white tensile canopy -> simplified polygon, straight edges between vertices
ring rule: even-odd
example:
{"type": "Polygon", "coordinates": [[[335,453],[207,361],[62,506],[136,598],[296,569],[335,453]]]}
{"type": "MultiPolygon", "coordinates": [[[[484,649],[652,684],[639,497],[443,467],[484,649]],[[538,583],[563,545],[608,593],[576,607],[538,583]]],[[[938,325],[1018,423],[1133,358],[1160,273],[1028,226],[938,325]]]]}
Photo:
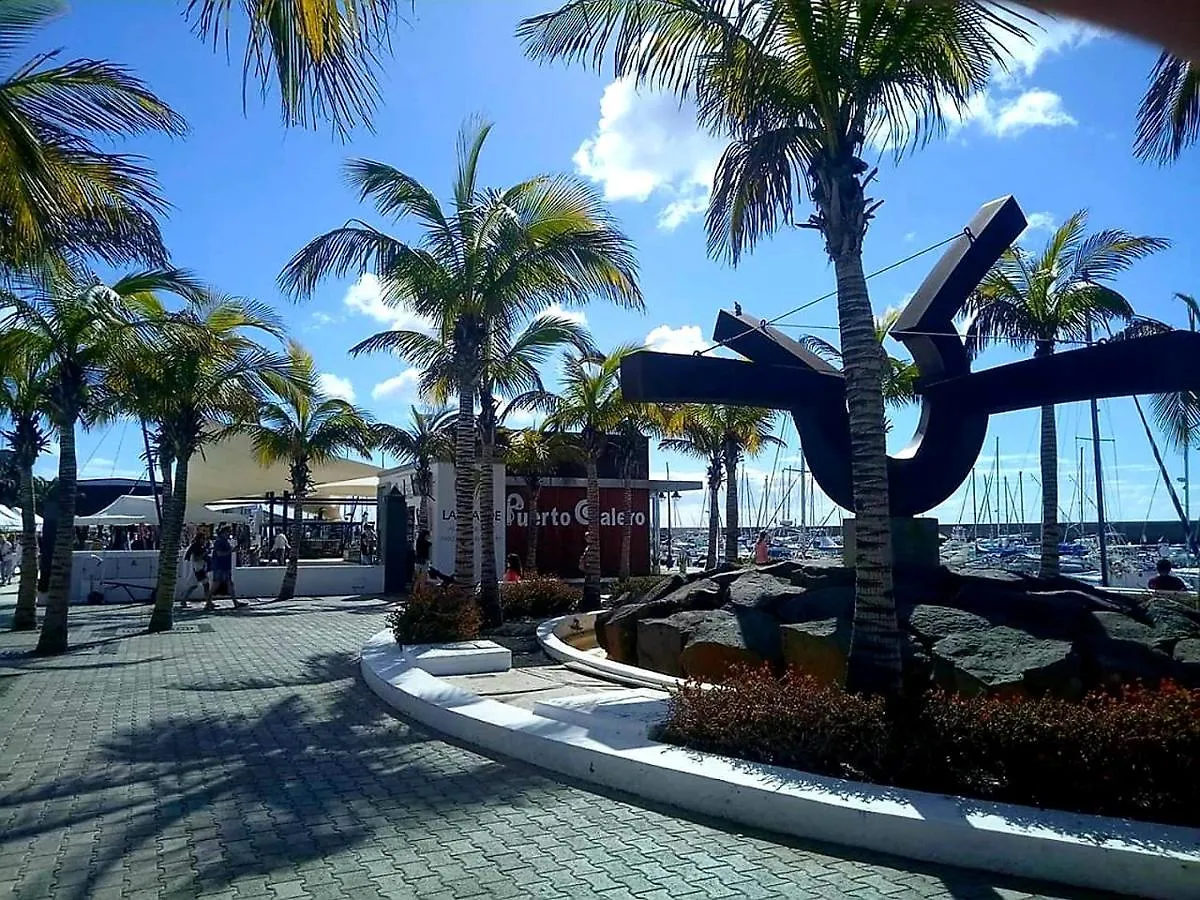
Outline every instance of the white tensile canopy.
{"type": "MultiPolygon", "coordinates": [[[[0,504],[0,530],[11,531],[19,531],[23,528],[22,517],[22,513],[21,508],[9,507],[0,504]]],[[[41,527],[43,520],[41,516],[35,514],[34,518],[36,526],[41,527]]]]}
{"type": "MultiPolygon", "coordinates": [[[[204,447],[202,454],[191,459],[188,474],[188,504],[206,505],[221,501],[245,498],[260,498],[272,491],[279,495],[291,489],[288,465],[280,464],[265,467],[258,465],[250,439],[241,434],[204,447]]],[[[332,462],[313,466],[311,476],[318,489],[329,484],[347,484],[346,494],[374,497],[375,489],[365,479],[375,479],[382,470],[368,462],[341,458],[332,462]]]]}
{"type": "MultiPolygon", "coordinates": [[[[111,504],[92,516],[77,516],[74,523],[79,526],[125,526],[141,524],[159,525],[158,514],[153,497],[132,495],[126,495],[116,499],[111,504]]],[[[194,525],[201,524],[246,524],[246,518],[232,513],[212,510],[200,505],[190,505],[186,508],[184,524],[194,525]]]]}

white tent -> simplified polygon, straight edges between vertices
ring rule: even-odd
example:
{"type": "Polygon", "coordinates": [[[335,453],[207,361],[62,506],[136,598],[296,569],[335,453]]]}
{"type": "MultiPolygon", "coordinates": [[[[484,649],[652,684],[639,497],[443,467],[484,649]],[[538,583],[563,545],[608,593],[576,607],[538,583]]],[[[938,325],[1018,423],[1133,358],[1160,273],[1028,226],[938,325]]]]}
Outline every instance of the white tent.
{"type": "MultiPolygon", "coordinates": [[[[243,435],[236,435],[215,443],[205,445],[201,455],[193,458],[189,466],[188,497],[190,504],[205,504],[243,498],[260,498],[272,490],[278,495],[291,489],[289,469],[285,463],[264,467],[257,463],[251,439],[243,435]]],[[[374,485],[368,480],[379,474],[380,468],[369,463],[346,458],[339,458],[326,463],[312,465],[311,479],[318,487],[335,483],[341,485],[363,479],[360,485],[350,485],[344,493],[374,497],[374,485]]]]}
{"type": "MultiPolygon", "coordinates": [[[[23,527],[21,509],[17,508],[0,505],[0,530],[11,531],[20,531],[23,527]]],[[[35,514],[34,518],[36,526],[40,528],[43,523],[42,517],[35,514]]]]}
{"type": "MultiPolygon", "coordinates": [[[[159,524],[154,498],[146,496],[126,495],[115,499],[111,504],[92,516],[77,516],[74,523],[79,526],[124,526],[140,524],[159,524]]],[[[192,505],[185,509],[185,524],[193,525],[204,524],[246,524],[246,517],[231,513],[212,510],[200,505],[192,505]]]]}

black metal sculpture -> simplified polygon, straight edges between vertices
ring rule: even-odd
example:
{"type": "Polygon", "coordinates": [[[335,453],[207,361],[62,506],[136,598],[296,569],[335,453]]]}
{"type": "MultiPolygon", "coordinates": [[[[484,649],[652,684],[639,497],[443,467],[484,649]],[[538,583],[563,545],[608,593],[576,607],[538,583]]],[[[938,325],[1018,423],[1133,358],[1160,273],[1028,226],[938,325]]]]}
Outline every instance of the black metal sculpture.
{"type": "MultiPolygon", "coordinates": [[[[890,333],[906,346],[920,372],[921,417],[912,443],[888,461],[891,515],[904,518],[929,510],[947,499],[965,480],[983,447],[989,415],[1044,405],[1138,394],[1200,389],[1200,334],[1181,331],[1094,345],[972,373],[966,344],[954,326],[955,317],[991,267],[1026,227],[1026,218],[1011,195],[984,205],[957,240],[953,241],[899,317],[890,333]]],[[[697,402],[785,409],[792,413],[812,474],[825,493],[842,507],[853,509],[849,424],[841,372],[781,332],[740,312],[720,311],[713,337],[750,361],[641,351],[626,358],[621,369],[622,389],[627,399],[650,402],[697,402]]]]}

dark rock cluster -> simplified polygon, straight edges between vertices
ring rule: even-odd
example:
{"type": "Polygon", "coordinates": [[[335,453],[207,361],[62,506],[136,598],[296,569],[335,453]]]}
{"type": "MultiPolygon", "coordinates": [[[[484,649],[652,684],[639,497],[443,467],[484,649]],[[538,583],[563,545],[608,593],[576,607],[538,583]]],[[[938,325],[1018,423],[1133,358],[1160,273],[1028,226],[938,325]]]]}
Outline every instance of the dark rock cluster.
{"type": "MultiPolygon", "coordinates": [[[[1068,578],[1043,579],[1004,571],[957,571],[943,567],[920,573],[907,572],[894,589],[903,642],[904,679],[910,688],[920,690],[932,684],[961,693],[1042,694],[1075,697],[1097,687],[1137,681],[1154,684],[1166,678],[1188,686],[1200,686],[1200,613],[1163,595],[1129,596],[1101,590],[1068,578]]],[[[596,637],[610,659],[673,675],[719,680],[734,663],[792,666],[825,682],[843,682],[851,636],[854,599],[854,570],[827,561],[783,561],[758,568],[720,569],[685,577],[672,575],[645,596],[623,596],[596,617],[596,637]]]]}

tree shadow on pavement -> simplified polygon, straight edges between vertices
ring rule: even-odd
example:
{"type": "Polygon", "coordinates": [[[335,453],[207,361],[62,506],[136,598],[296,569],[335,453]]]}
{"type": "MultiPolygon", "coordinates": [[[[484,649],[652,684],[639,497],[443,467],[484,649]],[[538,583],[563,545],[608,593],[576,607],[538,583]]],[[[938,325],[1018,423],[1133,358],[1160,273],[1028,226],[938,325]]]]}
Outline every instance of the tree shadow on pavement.
{"type": "MultiPolygon", "coordinates": [[[[169,880],[172,869],[164,855],[186,853],[188,884],[169,884],[169,891],[191,894],[219,889],[235,879],[322,858],[367,841],[381,825],[419,837],[430,817],[500,801],[518,808],[528,787],[543,779],[536,773],[515,770],[483,758],[447,757],[445,745],[389,716],[355,677],[353,664],[346,654],[326,654],[310,659],[315,677],[329,681],[340,674],[343,685],[301,680],[313,690],[277,699],[258,714],[171,714],[169,719],[118,733],[99,748],[102,763],[93,773],[6,793],[0,801],[0,821],[9,818],[4,843],[29,842],[39,835],[104,820],[105,852],[84,849],[80,860],[59,859],[62,867],[87,868],[87,877],[58,895],[84,898],[131,853],[156,847],[157,865],[169,880]]],[[[159,878],[149,861],[150,878],[159,878]]]]}

